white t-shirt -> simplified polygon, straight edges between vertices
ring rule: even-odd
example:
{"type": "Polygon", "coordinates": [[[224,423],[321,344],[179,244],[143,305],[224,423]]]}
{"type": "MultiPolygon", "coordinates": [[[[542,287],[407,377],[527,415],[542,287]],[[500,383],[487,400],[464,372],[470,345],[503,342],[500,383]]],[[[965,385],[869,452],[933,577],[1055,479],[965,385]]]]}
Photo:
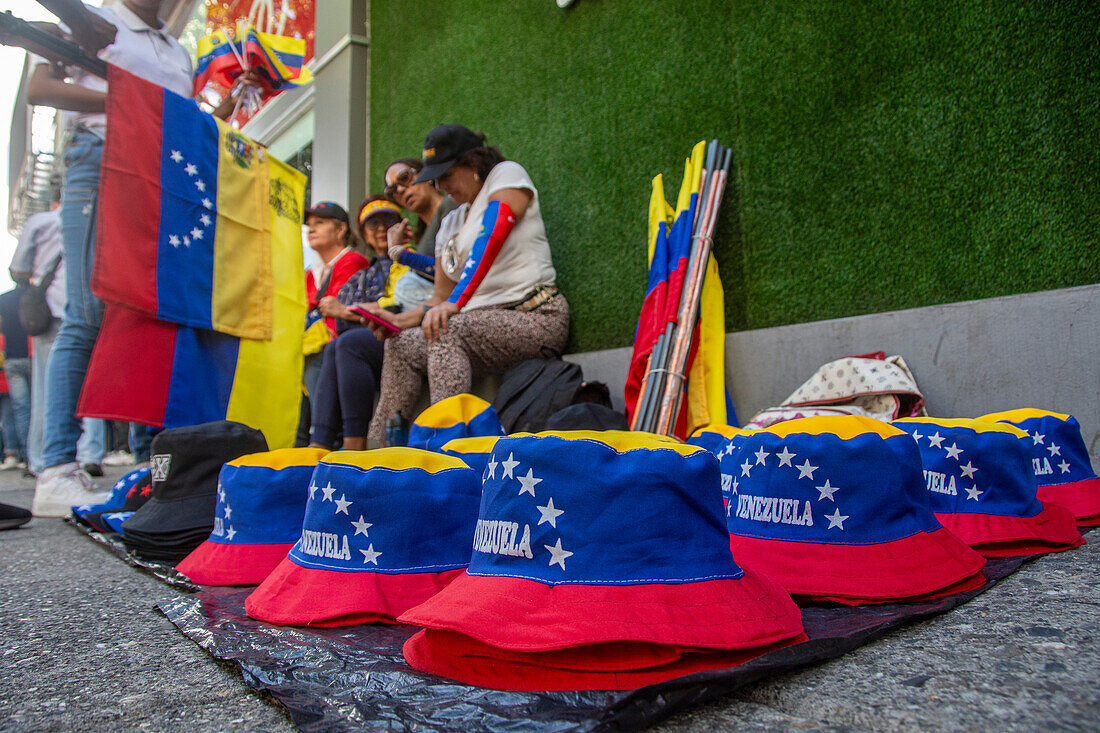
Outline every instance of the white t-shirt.
{"type": "Polygon", "coordinates": [[[487,176],[481,190],[473,202],[457,209],[445,218],[437,238],[437,249],[445,274],[455,282],[460,281],[463,269],[481,229],[481,219],[492,195],[500,190],[512,188],[530,190],[532,198],[523,216],[515,225],[481,284],[465,306],[466,310],[520,301],[539,285],[553,285],[556,278],[541,212],[538,193],[524,168],[514,161],[504,161],[495,166],[487,176]]]}
{"type": "MultiPolygon", "coordinates": [[[[31,282],[37,285],[56,257],[61,253],[60,209],[55,210],[36,213],[28,218],[24,225],[10,265],[12,270],[31,273],[31,282]]],[[[60,318],[63,314],[65,303],[65,278],[64,259],[59,262],[50,286],[46,289],[46,300],[53,316],[60,318]]]]}
{"type": "MultiPolygon", "coordinates": [[[[149,26],[121,2],[109,8],[87,8],[116,25],[118,30],[114,42],[98,52],[99,58],[189,99],[193,90],[191,54],[166,29],[165,25],[155,29],[149,26]]],[[[107,81],[75,66],[66,69],[75,84],[97,91],[107,91],[107,81]]],[[[102,134],[106,125],[106,115],[102,113],[68,113],[66,123],[71,126],[79,123],[102,134]]]]}

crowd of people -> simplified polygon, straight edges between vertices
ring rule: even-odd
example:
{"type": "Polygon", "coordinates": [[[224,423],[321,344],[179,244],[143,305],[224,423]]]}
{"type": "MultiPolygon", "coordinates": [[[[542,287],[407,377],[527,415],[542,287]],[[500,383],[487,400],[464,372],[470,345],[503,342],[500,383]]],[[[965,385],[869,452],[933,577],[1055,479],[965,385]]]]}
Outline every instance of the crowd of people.
{"type": "MultiPolygon", "coordinates": [[[[358,207],[354,227],[345,207],[334,201],[319,201],[305,211],[306,240],[319,262],[304,273],[311,319],[322,322],[325,336],[304,358],[303,403],[299,442],[329,448],[361,449],[386,445],[385,425],[396,416],[411,420],[426,383],[431,403],[470,390],[474,374],[499,373],[524,360],[565,346],[569,324],[569,305],[558,290],[537,189],[523,166],[508,159],[481,134],[457,124],[443,124],[428,132],[421,158],[400,158],[385,168],[382,193],[371,195],[358,207]]],[[[57,321],[46,334],[34,337],[28,425],[30,469],[38,475],[33,511],[40,516],[64,516],[71,507],[100,498],[77,450],[82,430],[76,407],[104,310],[90,286],[95,244],[96,200],[105,127],[105,80],[46,60],[35,68],[28,85],[28,102],[65,110],[66,140],[60,210],[54,214],[55,241],[47,248],[39,241],[30,259],[12,269],[27,284],[41,282],[56,256],[60,260],[50,293],[57,321]]],[[[191,57],[158,19],[160,0],[125,0],[109,9],[89,8],[77,0],[49,0],[41,3],[61,18],[62,28],[88,52],[186,97],[192,93],[191,57]]],[[[149,430],[133,425],[129,440],[138,462],[148,457],[149,430]]],[[[213,113],[224,118],[232,109],[234,89],[213,113]]],[[[83,434],[102,434],[102,426],[83,424],[83,434]]]]}

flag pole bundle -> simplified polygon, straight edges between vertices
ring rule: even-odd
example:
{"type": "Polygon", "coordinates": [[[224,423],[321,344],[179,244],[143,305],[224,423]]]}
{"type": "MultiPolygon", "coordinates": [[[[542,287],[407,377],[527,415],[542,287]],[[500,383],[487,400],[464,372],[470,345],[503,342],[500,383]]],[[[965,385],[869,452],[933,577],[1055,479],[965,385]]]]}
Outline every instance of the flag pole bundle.
{"type": "MultiPolygon", "coordinates": [[[[714,141],[708,145],[699,142],[685,166],[685,175],[674,217],[664,201],[659,178],[654,182],[654,199],[661,198],[657,204],[651,202],[651,256],[649,286],[640,319],[626,392],[626,401],[632,429],[669,435],[688,432],[681,409],[689,372],[700,341],[697,325],[701,315],[701,301],[717,305],[718,313],[708,314],[712,320],[716,318],[721,330],[721,288],[711,253],[713,235],[733,153],[714,141]],[[718,291],[717,301],[706,297],[707,288],[718,291]],[[708,272],[712,272],[713,283],[707,280],[708,272]]],[[[696,417],[694,423],[725,422],[725,407],[711,404],[708,416],[696,417]]],[[[717,358],[718,367],[711,376],[723,383],[720,352],[717,358]]]]}

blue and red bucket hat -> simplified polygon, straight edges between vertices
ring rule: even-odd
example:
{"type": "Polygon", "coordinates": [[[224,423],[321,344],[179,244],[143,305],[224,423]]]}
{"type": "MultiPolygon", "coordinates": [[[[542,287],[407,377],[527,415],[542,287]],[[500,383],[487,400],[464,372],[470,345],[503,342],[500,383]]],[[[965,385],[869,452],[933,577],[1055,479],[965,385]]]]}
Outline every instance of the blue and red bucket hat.
{"type": "Polygon", "coordinates": [[[272,573],[245,600],[246,613],[255,619],[278,624],[337,626],[371,622],[393,623],[397,616],[441,590],[467,567],[482,488],[477,474],[458,458],[412,448],[388,448],[368,451],[342,451],[330,453],[318,463],[313,475],[300,538],[272,573]]]}
{"type": "Polygon", "coordinates": [[[727,517],[732,552],[741,564],[775,577],[797,600],[837,602],[850,605],[921,600],[975,589],[984,585],[984,559],[939,523],[931,509],[917,446],[907,433],[880,420],[859,416],[820,416],[792,420],[734,437],[720,457],[723,486],[728,498],[727,517]]]}
{"type": "Polygon", "coordinates": [[[969,419],[905,418],[891,423],[912,435],[920,450],[925,481],[932,510],[944,526],[985,557],[1019,556],[1062,551],[1084,544],[1071,511],[1055,504],[1045,504],[1037,498],[1037,485],[1031,469],[1031,455],[1022,441],[1030,436],[1007,423],[992,423],[969,419]]]}
{"type": "Polygon", "coordinates": [[[485,436],[504,436],[504,431],[496,412],[490,403],[471,394],[464,393],[441,400],[423,411],[410,426],[408,447],[434,451],[439,451],[444,444],[458,438],[485,436]]]}
{"type": "Polygon", "coordinates": [[[731,555],[723,520],[717,461],[706,450],[623,430],[518,434],[498,440],[488,462],[469,569],[441,592],[401,616],[398,621],[426,627],[404,644],[405,659],[415,668],[479,686],[514,690],[629,689],[704,669],[730,667],[772,649],[804,639],[799,610],[774,580],[738,566],[731,555]]]}
{"type": "Polygon", "coordinates": [[[1036,409],[1023,408],[980,416],[980,420],[1010,423],[1028,433],[1029,439],[1025,443],[1032,453],[1032,466],[1038,485],[1038,497],[1045,503],[1057,503],[1072,511],[1079,527],[1100,526],[1100,479],[1093,468],[1081,432],[1080,425],[1074,416],[1036,409]]]}
{"type": "Polygon", "coordinates": [[[152,482],[150,469],[146,467],[131,470],[115,483],[108,498],[102,504],[74,506],[72,510],[77,520],[90,526],[102,533],[121,532],[116,528],[121,522],[116,519],[117,524],[111,524],[107,517],[114,514],[125,514],[127,518],[148,501],[152,493],[152,482]]]}
{"type": "Polygon", "coordinates": [[[247,455],[224,464],[219,476],[213,530],[208,539],[181,561],[177,569],[195,582],[204,585],[249,585],[261,583],[286,556],[301,535],[303,517],[310,490],[310,481],[316,465],[329,451],[316,448],[290,448],[247,455]]]}

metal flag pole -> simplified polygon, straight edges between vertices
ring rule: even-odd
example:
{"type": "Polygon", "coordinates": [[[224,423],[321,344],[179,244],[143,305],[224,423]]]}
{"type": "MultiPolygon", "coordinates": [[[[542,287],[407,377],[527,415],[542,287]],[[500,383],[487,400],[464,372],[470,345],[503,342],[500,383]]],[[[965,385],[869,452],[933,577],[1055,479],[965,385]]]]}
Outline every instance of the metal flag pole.
{"type": "Polygon", "coordinates": [[[677,377],[666,384],[656,431],[666,435],[671,434],[682,399],[683,372],[686,368],[687,358],[699,313],[701,295],[706,273],[706,267],[712,247],[712,238],[722,195],[724,191],[732,158],[732,149],[723,149],[719,154],[721,165],[713,174],[713,187],[709,190],[698,241],[698,258],[690,272],[691,276],[688,293],[682,302],[677,339],[669,366],[670,377],[677,377]]]}

